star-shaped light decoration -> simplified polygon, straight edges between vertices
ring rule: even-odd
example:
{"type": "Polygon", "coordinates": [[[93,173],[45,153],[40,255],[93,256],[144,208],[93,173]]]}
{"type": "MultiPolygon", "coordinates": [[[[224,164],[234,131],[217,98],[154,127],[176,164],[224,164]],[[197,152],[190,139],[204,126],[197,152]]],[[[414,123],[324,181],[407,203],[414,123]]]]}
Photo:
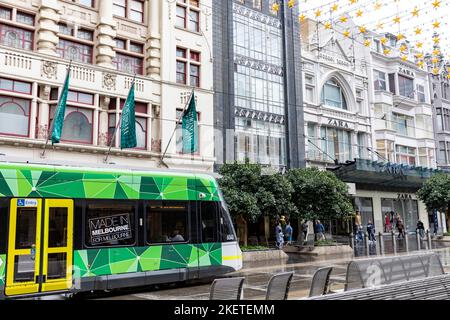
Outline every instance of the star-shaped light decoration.
{"type": "Polygon", "coordinates": [[[423,58],[423,53],[418,53],[414,56],[418,59],[419,59],[423,58]]]}
{"type": "Polygon", "coordinates": [[[362,34],[366,33],[367,30],[366,29],[364,26],[360,26],[359,28],[359,32],[362,34]]]}
{"type": "Polygon", "coordinates": [[[438,59],[437,57],[433,57],[431,60],[431,61],[433,64],[437,64],[439,60],[438,59]]]}
{"type": "Polygon", "coordinates": [[[416,6],[412,12],[412,16],[414,17],[418,17],[419,15],[420,10],[419,10],[416,6]]]}
{"type": "Polygon", "coordinates": [[[393,20],[394,23],[399,24],[400,24],[400,20],[401,20],[399,16],[396,16],[393,20]]]}
{"type": "Polygon", "coordinates": [[[368,39],[367,38],[364,42],[364,46],[369,47],[371,45],[371,41],[368,39]]]}
{"type": "Polygon", "coordinates": [[[295,4],[295,0],[289,0],[288,2],[288,6],[289,8],[293,8],[295,4]]]}
{"type": "Polygon", "coordinates": [[[407,51],[407,46],[404,44],[402,44],[399,49],[399,51],[403,53],[403,52],[407,51]]]}
{"type": "Polygon", "coordinates": [[[416,47],[418,48],[422,48],[423,46],[423,42],[420,42],[420,41],[416,43],[416,47]]]}
{"type": "Polygon", "coordinates": [[[433,28],[436,29],[440,27],[440,22],[439,21],[435,21],[434,23],[433,21],[433,28]]]}
{"type": "Polygon", "coordinates": [[[357,3],[358,0],[349,0],[350,2],[350,4],[354,4],[357,3]]]}
{"type": "Polygon", "coordinates": [[[333,12],[337,11],[339,7],[337,3],[335,3],[335,5],[334,3],[332,7],[331,5],[331,11],[333,12]]]}
{"type": "Polygon", "coordinates": [[[376,25],[376,30],[378,30],[383,29],[384,25],[382,22],[378,22],[376,25]]]}
{"type": "Polygon", "coordinates": [[[328,30],[331,29],[332,24],[331,23],[330,21],[326,21],[324,24],[324,28],[328,30]]]}
{"type": "Polygon", "coordinates": [[[306,15],[302,13],[302,14],[299,15],[299,21],[302,22],[306,19],[306,15]]]}
{"type": "Polygon", "coordinates": [[[440,40],[440,38],[438,37],[433,37],[433,41],[435,44],[439,44],[440,40]]]}
{"type": "Polygon", "coordinates": [[[322,13],[320,9],[317,9],[315,13],[316,18],[317,17],[320,17],[322,13]]]}
{"type": "Polygon", "coordinates": [[[374,5],[374,10],[379,10],[382,6],[382,4],[378,1],[376,1],[374,5]]]}
{"type": "Polygon", "coordinates": [[[421,68],[425,67],[424,66],[424,61],[423,60],[419,60],[417,63],[417,66],[421,68]]]}
{"type": "Polygon", "coordinates": [[[388,39],[384,37],[380,39],[380,41],[384,46],[388,41],[388,39]]]}
{"type": "Polygon", "coordinates": [[[404,35],[400,33],[400,34],[397,35],[397,40],[399,41],[405,38],[405,36],[404,35]]]}
{"type": "Polygon", "coordinates": [[[440,50],[436,48],[436,49],[433,50],[433,55],[437,56],[440,55],[440,50]]]}
{"type": "Polygon", "coordinates": [[[390,54],[391,52],[391,50],[387,48],[383,50],[384,55],[386,55],[386,56],[390,54]]]}
{"type": "Polygon", "coordinates": [[[348,18],[348,17],[344,15],[340,17],[340,21],[343,23],[347,22],[348,18]]]}
{"type": "Polygon", "coordinates": [[[416,35],[420,35],[422,33],[422,29],[418,27],[416,28],[415,29],[415,33],[416,35]]]}
{"type": "Polygon", "coordinates": [[[439,0],[435,0],[432,4],[434,8],[435,9],[439,8],[441,3],[441,1],[439,0]]]}
{"type": "Polygon", "coordinates": [[[276,2],[272,4],[272,11],[276,13],[278,13],[278,12],[280,8],[280,7],[279,3],[276,2]]]}
{"type": "Polygon", "coordinates": [[[432,73],[435,75],[438,75],[439,73],[439,68],[436,68],[436,67],[432,69],[432,73]]]}
{"type": "Polygon", "coordinates": [[[402,61],[407,61],[408,60],[408,56],[404,55],[402,55],[401,58],[402,61]]]}
{"type": "Polygon", "coordinates": [[[361,17],[363,13],[364,12],[360,9],[358,9],[356,13],[357,18],[358,17],[361,17]]]}
{"type": "Polygon", "coordinates": [[[351,34],[349,30],[348,29],[343,32],[344,37],[349,38],[351,34]]]}

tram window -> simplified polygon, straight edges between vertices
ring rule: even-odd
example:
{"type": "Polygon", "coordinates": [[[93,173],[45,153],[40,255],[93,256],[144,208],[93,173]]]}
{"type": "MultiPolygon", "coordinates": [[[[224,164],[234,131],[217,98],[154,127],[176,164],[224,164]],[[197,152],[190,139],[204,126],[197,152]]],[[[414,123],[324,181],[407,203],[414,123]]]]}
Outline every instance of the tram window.
{"type": "Polygon", "coordinates": [[[188,225],[188,218],[189,210],[187,202],[175,202],[173,203],[165,202],[161,204],[149,204],[146,209],[146,227],[147,243],[151,244],[154,243],[163,243],[186,242],[189,240],[188,225]]]}
{"type": "Polygon", "coordinates": [[[50,248],[61,247],[67,247],[67,208],[61,208],[51,207],[49,213],[49,224],[48,245],[50,248]]]}
{"type": "Polygon", "coordinates": [[[127,246],[135,245],[135,207],[130,204],[110,203],[89,203],[86,208],[85,231],[85,245],[91,247],[127,246]]]}
{"type": "Polygon", "coordinates": [[[232,241],[236,241],[236,238],[230,216],[226,209],[222,207],[220,211],[221,215],[220,221],[221,225],[221,238],[222,242],[232,241]]]}
{"type": "Polygon", "coordinates": [[[15,248],[18,249],[28,249],[36,244],[36,234],[37,212],[37,208],[17,208],[17,214],[16,227],[17,225],[15,248]]]}
{"type": "Polygon", "coordinates": [[[205,201],[201,203],[201,220],[202,238],[202,242],[207,243],[217,242],[217,202],[205,201]]]}

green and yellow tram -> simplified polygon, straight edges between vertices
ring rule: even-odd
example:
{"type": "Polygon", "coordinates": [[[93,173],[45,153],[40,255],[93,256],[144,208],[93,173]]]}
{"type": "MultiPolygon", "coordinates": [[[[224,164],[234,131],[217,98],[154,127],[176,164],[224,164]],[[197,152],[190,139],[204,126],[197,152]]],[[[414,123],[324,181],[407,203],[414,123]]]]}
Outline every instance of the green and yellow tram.
{"type": "Polygon", "coordinates": [[[242,257],[231,220],[219,188],[214,178],[206,174],[85,168],[0,162],[0,297],[4,298],[65,292],[72,293],[87,291],[104,290],[190,280],[227,273],[242,268],[242,257]]]}

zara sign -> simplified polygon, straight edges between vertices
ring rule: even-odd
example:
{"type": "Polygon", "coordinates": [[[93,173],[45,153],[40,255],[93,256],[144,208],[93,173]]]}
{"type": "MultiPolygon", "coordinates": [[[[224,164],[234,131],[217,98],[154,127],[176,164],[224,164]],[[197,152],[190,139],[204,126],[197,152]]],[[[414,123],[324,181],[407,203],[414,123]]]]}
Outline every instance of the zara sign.
{"type": "Polygon", "coordinates": [[[348,129],[350,128],[350,126],[348,122],[342,120],[330,119],[332,118],[328,119],[328,125],[332,126],[337,127],[348,129]]]}

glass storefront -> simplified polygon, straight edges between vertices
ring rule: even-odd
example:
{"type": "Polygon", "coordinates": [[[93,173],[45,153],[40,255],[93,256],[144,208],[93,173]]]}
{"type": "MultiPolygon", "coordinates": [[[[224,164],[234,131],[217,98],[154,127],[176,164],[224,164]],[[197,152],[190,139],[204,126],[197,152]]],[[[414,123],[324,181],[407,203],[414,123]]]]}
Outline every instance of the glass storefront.
{"type": "Polygon", "coordinates": [[[360,211],[361,217],[361,221],[364,229],[365,231],[369,220],[371,220],[373,224],[374,222],[373,209],[373,202],[372,198],[355,197],[355,209],[360,211]]]}
{"type": "Polygon", "coordinates": [[[383,221],[383,227],[385,223],[384,217],[385,213],[389,213],[394,212],[399,214],[403,220],[407,232],[408,231],[415,231],[417,223],[419,219],[418,206],[418,201],[411,199],[392,199],[382,198],[381,200],[383,221]]]}

